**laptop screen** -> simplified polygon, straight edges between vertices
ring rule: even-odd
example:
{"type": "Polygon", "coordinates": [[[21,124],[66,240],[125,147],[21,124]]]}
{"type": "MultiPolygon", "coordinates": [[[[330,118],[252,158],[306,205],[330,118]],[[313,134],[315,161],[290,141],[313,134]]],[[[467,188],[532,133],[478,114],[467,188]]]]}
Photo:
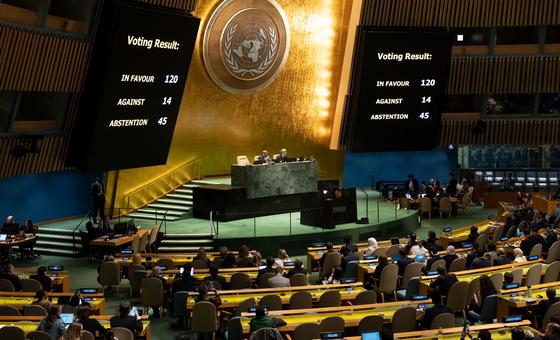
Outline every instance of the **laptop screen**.
{"type": "Polygon", "coordinates": [[[425,262],[426,260],[426,256],[424,255],[417,255],[416,258],[416,262],[425,262]]]}
{"type": "Polygon", "coordinates": [[[60,315],[61,319],[64,323],[66,325],[71,324],[73,322],[74,318],[74,314],[72,313],[61,313],[60,315]]]}
{"type": "Polygon", "coordinates": [[[363,332],[362,335],[362,339],[365,340],[380,340],[380,332],[372,331],[374,332],[363,332]]]}
{"type": "Polygon", "coordinates": [[[330,332],[326,333],[322,333],[321,335],[321,339],[342,339],[344,338],[344,334],[341,332],[330,332]]]}
{"type": "Polygon", "coordinates": [[[7,234],[0,234],[0,241],[5,241],[7,238],[7,234]]]}

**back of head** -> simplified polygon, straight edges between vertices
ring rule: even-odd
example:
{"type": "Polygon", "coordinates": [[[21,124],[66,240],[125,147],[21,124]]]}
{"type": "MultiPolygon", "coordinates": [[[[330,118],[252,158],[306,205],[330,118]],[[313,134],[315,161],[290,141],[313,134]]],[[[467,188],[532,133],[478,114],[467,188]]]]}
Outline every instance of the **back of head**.
{"type": "Polygon", "coordinates": [[[506,272],[504,275],[504,282],[508,284],[513,283],[514,277],[512,273],[510,272],[506,272]]]}
{"type": "Polygon", "coordinates": [[[124,301],[119,304],[119,313],[120,317],[126,317],[129,315],[131,307],[129,302],[124,302],[124,301]]]}
{"type": "Polygon", "coordinates": [[[41,289],[37,291],[36,290],[35,299],[38,300],[42,300],[46,297],[46,293],[45,290],[41,289]]]}
{"type": "Polygon", "coordinates": [[[187,279],[190,278],[191,274],[192,263],[188,263],[183,266],[183,272],[181,276],[183,279],[187,279]]]}
{"type": "Polygon", "coordinates": [[[45,276],[46,274],[47,268],[45,266],[41,266],[39,267],[38,267],[37,271],[37,275],[40,276],[45,276]]]}
{"type": "Polygon", "coordinates": [[[213,264],[212,263],[209,267],[209,273],[213,276],[219,275],[218,274],[219,270],[217,266],[213,264]]]}
{"type": "Polygon", "coordinates": [[[435,239],[436,237],[436,232],[432,230],[431,229],[428,233],[428,238],[431,239],[435,239]]]}
{"type": "Polygon", "coordinates": [[[406,249],[404,248],[400,248],[399,251],[399,255],[400,253],[401,257],[407,257],[408,253],[406,249]]]}
{"type": "Polygon", "coordinates": [[[524,340],[525,338],[525,332],[521,329],[516,327],[511,330],[511,339],[514,340],[524,340]]]}
{"type": "Polygon", "coordinates": [[[48,313],[48,317],[50,320],[54,320],[60,317],[59,316],[60,311],[59,306],[55,305],[53,305],[49,308],[48,313]]]}
{"type": "Polygon", "coordinates": [[[388,258],[385,256],[379,256],[378,261],[378,265],[387,265],[388,263],[388,258]]]}
{"type": "Polygon", "coordinates": [[[239,249],[239,258],[244,258],[249,256],[250,254],[249,248],[245,245],[242,245],[239,249]]]}
{"type": "Polygon", "coordinates": [[[476,226],[471,226],[470,231],[472,233],[477,233],[478,231],[478,227],[476,226]]]}
{"type": "Polygon", "coordinates": [[[303,266],[303,262],[301,258],[296,258],[294,262],[294,267],[299,269],[300,268],[303,266]]]}
{"type": "Polygon", "coordinates": [[[208,292],[208,289],[206,285],[203,284],[198,287],[198,292],[200,296],[206,296],[208,292]]]}
{"type": "Polygon", "coordinates": [[[344,235],[344,243],[346,244],[350,244],[351,242],[351,237],[350,235],[346,235],[345,237],[344,235]]]}
{"type": "Polygon", "coordinates": [[[439,275],[445,275],[446,273],[446,268],[441,266],[438,266],[440,267],[436,267],[438,268],[436,269],[439,275]]]}
{"type": "Polygon", "coordinates": [[[279,266],[275,268],[275,273],[276,275],[281,274],[283,274],[283,267],[279,266]]]}
{"type": "Polygon", "coordinates": [[[90,311],[89,307],[80,307],[77,311],[77,316],[79,320],[83,320],[88,318],[90,315],[90,311]]]}
{"type": "Polygon", "coordinates": [[[377,240],[375,238],[371,237],[369,238],[368,239],[368,246],[373,248],[377,248],[378,246],[377,240]]]}
{"type": "Polygon", "coordinates": [[[266,265],[267,267],[271,267],[273,266],[275,262],[274,257],[270,256],[268,257],[267,257],[266,261],[266,265]]]}
{"type": "Polygon", "coordinates": [[[481,340],[490,340],[492,339],[491,334],[488,330],[481,330],[478,334],[478,339],[481,340]]]}
{"type": "Polygon", "coordinates": [[[266,315],[265,310],[262,306],[257,306],[255,312],[256,317],[264,317],[266,315]]]}
{"type": "Polygon", "coordinates": [[[221,257],[225,257],[228,252],[229,251],[227,247],[223,246],[219,248],[219,252],[221,257]]]}
{"type": "Polygon", "coordinates": [[[560,325],[556,323],[552,322],[550,322],[546,327],[546,329],[545,334],[549,336],[551,335],[555,335],[560,334],[560,325]]]}
{"type": "Polygon", "coordinates": [[[345,245],[341,247],[340,252],[341,253],[343,257],[349,254],[350,250],[348,249],[350,248],[345,245]]]}
{"type": "Polygon", "coordinates": [[[153,275],[157,275],[161,274],[161,268],[158,266],[154,266],[152,269],[152,273],[153,275]]]}
{"type": "Polygon", "coordinates": [[[552,299],[556,297],[556,288],[554,287],[550,287],[546,289],[546,294],[548,298],[548,299],[552,299]]]}
{"type": "Polygon", "coordinates": [[[330,242],[326,242],[325,246],[327,250],[329,250],[333,249],[333,244],[330,242]]]}
{"type": "Polygon", "coordinates": [[[455,254],[455,247],[451,245],[450,244],[447,248],[447,253],[451,255],[455,254]]]}
{"type": "Polygon", "coordinates": [[[519,257],[523,256],[523,251],[519,248],[515,248],[513,252],[515,257],[519,257]]]}

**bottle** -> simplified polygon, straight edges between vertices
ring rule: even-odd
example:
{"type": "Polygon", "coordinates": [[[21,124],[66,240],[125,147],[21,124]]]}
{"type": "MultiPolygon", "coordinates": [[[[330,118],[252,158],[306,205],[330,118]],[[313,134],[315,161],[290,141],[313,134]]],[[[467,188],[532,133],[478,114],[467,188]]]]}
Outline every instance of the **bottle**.
{"type": "Polygon", "coordinates": [[[438,340],[442,340],[443,338],[443,336],[442,327],[439,327],[438,330],[438,340]]]}
{"type": "Polygon", "coordinates": [[[526,295],[527,293],[527,298],[531,298],[532,290],[530,285],[527,286],[527,291],[526,295]]]}

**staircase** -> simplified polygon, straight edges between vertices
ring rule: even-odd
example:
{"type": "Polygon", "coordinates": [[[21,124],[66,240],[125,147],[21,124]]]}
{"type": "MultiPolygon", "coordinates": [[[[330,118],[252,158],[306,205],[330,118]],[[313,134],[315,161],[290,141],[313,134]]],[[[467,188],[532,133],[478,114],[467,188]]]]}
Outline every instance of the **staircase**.
{"type": "Polygon", "coordinates": [[[172,234],[168,233],[164,235],[164,236],[158,248],[158,252],[163,253],[186,253],[184,252],[192,253],[196,253],[199,248],[202,247],[206,248],[207,251],[211,251],[213,248],[213,235],[209,234],[172,234]]]}
{"type": "Polygon", "coordinates": [[[144,207],[135,210],[134,212],[125,215],[129,217],[146,220],[155,220],[174,221],[190,217],[191,215],[193,203],[193,188],[203,185],[216,184],[215,183],[198,180],[192,180],[192,181],[179,187],[172,192],[160,198],[144,207]]]}
{"type": "Polygon", "coordinates": [[[73,230],[60,229],[48,227],[40,227],[37,232],[37,241],[34,247],[34,251],[40,254],[59,256],[74,256],[73,250],[74,244],[75,246],[77,255],[81,253],[82,249],[81,239],[78,230],[75,234],[75,244],[73,238],[73,230]]]}

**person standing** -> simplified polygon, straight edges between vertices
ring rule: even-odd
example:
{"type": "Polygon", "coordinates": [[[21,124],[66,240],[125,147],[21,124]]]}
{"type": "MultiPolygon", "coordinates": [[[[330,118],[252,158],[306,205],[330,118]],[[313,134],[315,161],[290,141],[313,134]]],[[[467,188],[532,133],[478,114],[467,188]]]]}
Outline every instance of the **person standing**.
{"type": "Polygon", "coordinates": [[[409,174],[408,177],[408,179],[405,183],[405,192],[411,194],[409,195],[415,196],[419,191],[419,184],[417,178],[416,180],[413,174],[409,174]]]}
{"type": "Polygon", "coordinates": [[[102,182],[102,178],[98,177],[95,182],[91,186],[90,190],[92,201],[92,207],[91,218],[96,222],[98,214],[102,222],[105,220],[104,208],[105,206],[105,196],[102,182]]]}
{"type": "Polygon", "coordinates": [[[457,188],[458,182],[454,173],[449,173],[450,180],[446,188],[446,192],[449,197],[451,197],[456,196],[457,192],[457,188]]]}

